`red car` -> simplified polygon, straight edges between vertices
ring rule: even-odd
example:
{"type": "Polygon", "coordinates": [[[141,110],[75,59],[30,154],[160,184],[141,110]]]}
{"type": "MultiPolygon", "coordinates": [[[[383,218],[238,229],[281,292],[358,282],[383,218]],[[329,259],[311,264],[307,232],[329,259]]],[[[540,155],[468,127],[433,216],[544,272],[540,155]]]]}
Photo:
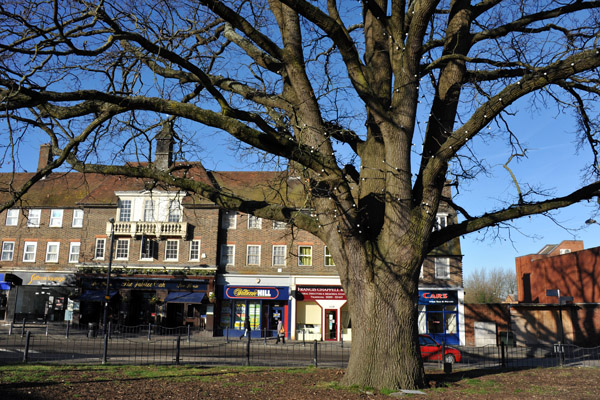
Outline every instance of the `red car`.
{"type": "MultiPolygon", "coordinates": [[[[419,335],[419,341],[421,356],[424,361],[438,361],[442,359],[442,345],[435,341],[431,336],[427,335],[419,335]]],[[[449,346],[445,346],[445,352],[443,360],[444,362],[453,364],[455,362],[461,362],[461,354],[459,350],[455,348],[449,346]]]]}

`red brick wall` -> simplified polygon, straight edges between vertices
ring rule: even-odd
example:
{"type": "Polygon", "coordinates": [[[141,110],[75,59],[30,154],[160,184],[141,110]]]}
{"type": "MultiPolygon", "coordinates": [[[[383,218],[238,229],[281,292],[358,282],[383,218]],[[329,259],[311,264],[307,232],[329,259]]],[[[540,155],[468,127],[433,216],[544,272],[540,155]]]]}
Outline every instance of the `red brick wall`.
{"type": "Polygon", "coordinates": [[[509,305],[505,304],[465,304],[465,313],[464,317],[465,323],[465,341],[467,346],[475,346],[474,327],[474,322],[496,322],[497,331],[508,331],[510,320],[509,305]]]}

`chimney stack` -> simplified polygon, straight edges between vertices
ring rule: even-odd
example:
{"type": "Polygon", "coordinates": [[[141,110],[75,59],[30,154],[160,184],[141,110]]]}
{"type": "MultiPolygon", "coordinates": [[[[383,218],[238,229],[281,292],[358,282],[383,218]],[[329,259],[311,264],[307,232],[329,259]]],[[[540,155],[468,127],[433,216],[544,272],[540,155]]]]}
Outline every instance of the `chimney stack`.
{"type": "Polygon", "coordinates": [[[165,171],[169,169],[173,162],[173,149],[175,133],[171,122],[164,122],[161,132],[156,137],[157,143],[156,145],[155,160],[154,164],[157,169],[165,171]]]}
{"type": "Polygon", "coordinates": [[[38,172],[44,168],[48,165],[53,161],[53,156],[51,150],[52,146],[51,143],[41,144],[40,148],[37,171],[39,171],[38,172]]]}

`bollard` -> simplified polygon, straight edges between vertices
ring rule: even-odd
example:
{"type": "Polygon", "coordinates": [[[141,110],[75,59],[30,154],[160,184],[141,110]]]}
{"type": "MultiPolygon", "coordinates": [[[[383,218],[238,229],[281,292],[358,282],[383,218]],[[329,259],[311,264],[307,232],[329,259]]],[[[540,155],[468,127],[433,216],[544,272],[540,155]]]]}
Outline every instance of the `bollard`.
{"type": "Polygon", "coordinates": [[[226,327],[226,343],[229,343],[229,327],[226,327]]]}
{"type": "Polygon", "coordinates": [[[305,341],[305,336],[306,330],[307,329],[303,328],[302,335],[302,340],[303,346],[304,348],[306,344],[305,341]]]}
{"type": "Polygon", "coordinates": [[[176,365],[179,365],[180,361],[180,352],[181,340],[181,336],[179,335],[177,336],[176,347],[176,356],[175,361],[176,365]]]}
{"type": "Polygon", "coordinates": [[[25,364],[28,360],[28,356],[30,344],[31,331],[27,331],[26,339],[25,343],[25,347],[23,355],[23,361],[25,364]]]}
{"type": "Polygon", "coordinates": [[[109,337],[108,333],[104,335],[103,347],[102,364],[106,364],[107,360],[108,342],[108,337],[109,337]]]}
{"type": "Polygon", "coordinates": [[[25,326],[26,322],[25,318],[23,318],[21,332],[21,337],[24,337],[25,333],[25,326]]]}
{"type": "Polygon", "coordinates": [[[49,327],[47,323],[46,325],[45,332],[45,336],[48,336],[49,331],[49,327]]]}
{"type": "Polygon", "coordinates": [[[70,325],[71,321],[67,321],[65,336],[67,338],[69,338],[70,329],[70,325]]]}
{"type": "Polygon", "coordinates": [[[264,343],[266,346],[267,342],[267,332],[266,328],[267,327],[263,328],[263,333],[264,343]]]}
{"type": "Polygon", "coordinates": [[[11,321],[9,328],[9,336],[12,335],[13,327],[14,323],[14,319],[13,321],[11,321]]]}
{"type": "Polygon", "coordinates": [[[318,367],[317,352],[317,348],[318,344],[316,339],[314,340],[313,355],[313,365],[314,367],[318,367]]]}
{"type": "Polygon", "coordinates": [[[148,324],[148,336],[147,338],[149,342],[151,339],[151,324],[152,323],[148,324]]]}
{"type": "Polygon", "coordinates": [[[246,365],[249,366],[250,364],[250,349],[251,335],[249,331],[247,336],[246,353],[246,365]]]}
{"type": "Polygon", "coordinates": [[[191,326],[189,325],[187,325],[187,341],[189,344],[190,340],[191,330],[191,326]]]}

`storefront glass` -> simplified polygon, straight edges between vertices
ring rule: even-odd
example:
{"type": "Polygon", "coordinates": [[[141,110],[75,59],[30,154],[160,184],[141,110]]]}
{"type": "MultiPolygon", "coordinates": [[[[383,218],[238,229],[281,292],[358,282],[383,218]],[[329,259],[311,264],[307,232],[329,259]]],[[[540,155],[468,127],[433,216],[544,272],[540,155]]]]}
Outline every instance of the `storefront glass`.
{"type": "Polygon", "coordinates": [[[418,320],[418,329],[420,334],[429,334],[438,342],[445,342],[449,344],[459,344],[458,319],[458,303],[456,291],[427,291],[423,290],[419,291],[418,320]]]}

